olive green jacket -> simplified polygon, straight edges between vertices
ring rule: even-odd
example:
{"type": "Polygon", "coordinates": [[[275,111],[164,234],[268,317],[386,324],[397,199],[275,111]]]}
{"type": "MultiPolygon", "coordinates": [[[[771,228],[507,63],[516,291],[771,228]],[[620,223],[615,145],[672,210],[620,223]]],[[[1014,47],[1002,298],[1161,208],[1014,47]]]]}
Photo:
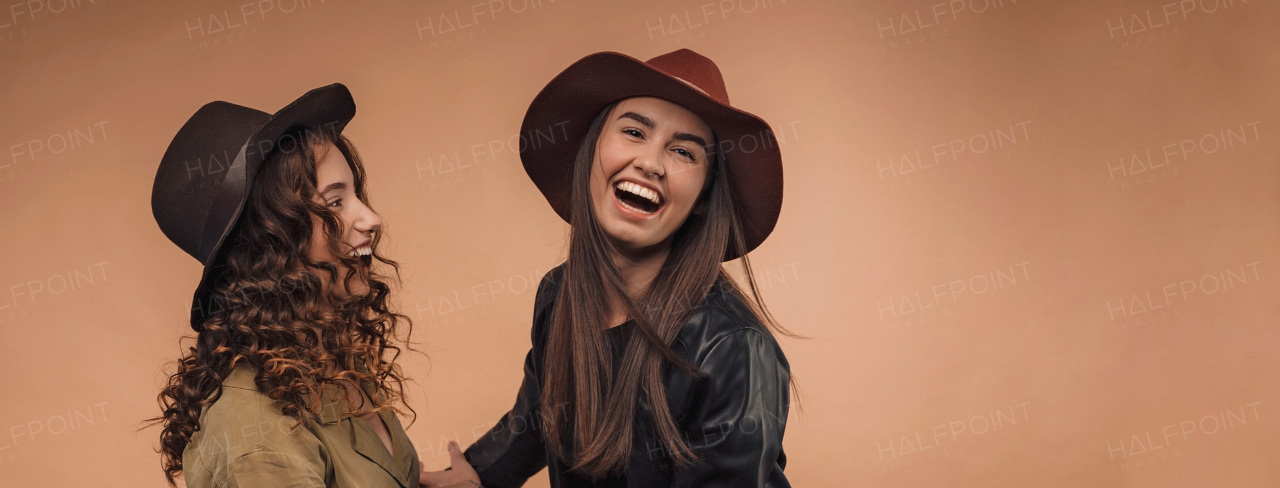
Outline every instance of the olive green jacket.
{"type": "MultiPolygon", "coordinates": [[[[321,421],[296,426],[296,418],[284,415],[274,401],[257,389],[254,380],[256,369],[241,363],[223,382],[223,395],[201,413],[200,426],[183,453],[183,477],[188,488],[275,487],[360,487],[417,488],[420,468],[417,455],[401,424],[392,412],[380,412],[381,417],[391,435],[395,454],[388,453],[386,447],[367,421],[359,417],[342,415],[348,410],[345,393],[338,387],[327,389],[321,410],[321,421]]],[[[364,386],[371,399],[376,392],[368,384],[364,386]]]]}

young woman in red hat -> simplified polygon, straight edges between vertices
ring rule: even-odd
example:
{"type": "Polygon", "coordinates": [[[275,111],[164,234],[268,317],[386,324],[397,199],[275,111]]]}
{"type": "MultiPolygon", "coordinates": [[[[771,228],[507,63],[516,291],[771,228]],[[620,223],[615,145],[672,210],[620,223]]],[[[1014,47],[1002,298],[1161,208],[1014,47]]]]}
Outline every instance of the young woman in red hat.
{"type": "MultiPolygon", "coordinates": [[[[776,140],[765,121],[730,106],[719,70],[711,60],[685,49],[643,62],[617,53],[598,53],[579,60],[551,81],[533,101],[523,121],[521,157],[526,171],[554,209],[572,226],[567,262],[545,275],[535,300],[531,350],[526,359],[524,380],[513,409],[465,452],[468,460],[488,488],[515,487],[546,466],[553,487],[601,486],[788,487],[782,442],[789,404],[790,368],[770,329],[785,333],[774,324],[759,298],[745,255],[761,243],[774,227],[782,202],[782,166],[776,140]],[[725,271],[722,262],[742,257],[749,292],[744,292],[725,271]],[[569,140],[544,137],[562,127],[569,140]]],[[[464,471],[428,473],[423,478],[429,485],[450,483],[470,472],[464,471]]]]}
{"type": "MultiPolygon", "coordinates": [[[[205,266],[195,293],[190,325],[198,334],[158,398],[162,407],[160,445],[163,469],[171,486],[180,475],[188,487],[258,486],[415,487],[421,480],[417,454],[395,414],[403,398],[402,375],[395,361],[401,349],[394,343],[401,331],[408,340],[409,319],[388,310],[389,288],[372,264],[375,260],[394,269],[397,264],[376,253],[382,220],[368,205],[363,166],[351,143],[340,133],[356,111],[347,87],[335,84],[311,91],[274,114],[224,102],[207,103],[180,129],[162,159],[153,188],[152,211],[164,234],[205,266]]],[[[478,485],[476,474],[460,471],[458,487],[478,485]]]]}

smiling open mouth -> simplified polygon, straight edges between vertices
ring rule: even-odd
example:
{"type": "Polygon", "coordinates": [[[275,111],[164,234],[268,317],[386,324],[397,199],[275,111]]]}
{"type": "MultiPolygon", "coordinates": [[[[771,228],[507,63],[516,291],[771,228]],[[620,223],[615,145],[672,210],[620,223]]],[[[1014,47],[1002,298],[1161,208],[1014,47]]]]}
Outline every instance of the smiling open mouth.
{"type": "Polygon", "coordinates": [[[364,247],[357,248],[351,251],[350,256],[359,258],[363,264],[367,266],[371,264],[372,260],[372,251],[371,247],[363,246],[364,247]]]}
{"type": "Polygon", "coordinates": [[[655,191],[635,183],[627,181],[620,181],[615,186],[615,196],[620,203],[628,208],[644,214],[651,214],[662,208],[662,200],[660,195],[655,191]]]}

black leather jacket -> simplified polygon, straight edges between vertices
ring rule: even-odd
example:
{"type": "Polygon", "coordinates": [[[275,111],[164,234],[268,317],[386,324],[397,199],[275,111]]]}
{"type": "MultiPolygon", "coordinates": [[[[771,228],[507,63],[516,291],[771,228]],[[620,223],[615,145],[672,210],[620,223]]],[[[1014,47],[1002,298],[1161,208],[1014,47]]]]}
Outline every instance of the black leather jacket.
{"type": "MultiPolygon", "coordinates": [[[[789,404],[789,364],[776,342],[743,302],[718,283],[689,318],[671,347],[706,376],[700,381],[676,368],[665,368],[668,402],[672,416],[702,461],[690,468],[674,468],[649,426],[645,407],[640,410],[632,454],[624,475],[628,487],[790,487],[783,472],[786,462],[782,442],[789,404]]],[[[549,452],[544,443],[539,401],[546,336],[563,270],[561,266],[547,273],[540,284],[535,302],[531,350],[526,357],[523,382],[513,408],[485,435],[466,450],[466,455],[487,488],[518,487],[544,467],[548,467],[551,487],[566,488],[575,484],[566,464],[549,452]]]]}

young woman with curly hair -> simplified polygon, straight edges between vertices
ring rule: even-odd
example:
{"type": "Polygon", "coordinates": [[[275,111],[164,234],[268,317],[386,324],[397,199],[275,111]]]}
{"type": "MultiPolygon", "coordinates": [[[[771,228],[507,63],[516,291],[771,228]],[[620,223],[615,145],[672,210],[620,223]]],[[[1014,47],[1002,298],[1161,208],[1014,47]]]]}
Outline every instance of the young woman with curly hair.
{"type": "MultiPolygon", "coordinates": [[[[376,253],[382,221],[368,205],[363,166],[354,148],[341,132],[356,110],[347,88],[336,84],[312,90],[274,115],[221,101],[205,105],[181,128],[162,160],[153,189],[152,210],[166,236],[206,266],[195,294],[190,325],[198,333],[160,394],[162,466],[170,485],[181,475],[187,487],[226,486],[418,486],[421,465],[396,413],[404,397],[404,376],[395,361],[401,350],[395,343],[402,333],[407,344],[411,323],[388,307],[390,288],[373,265],[375,261],[396,271],[396,263],[376,253]]],[[[476,487],[479,478],[465,473],[457,486],[476,487]]]]}

